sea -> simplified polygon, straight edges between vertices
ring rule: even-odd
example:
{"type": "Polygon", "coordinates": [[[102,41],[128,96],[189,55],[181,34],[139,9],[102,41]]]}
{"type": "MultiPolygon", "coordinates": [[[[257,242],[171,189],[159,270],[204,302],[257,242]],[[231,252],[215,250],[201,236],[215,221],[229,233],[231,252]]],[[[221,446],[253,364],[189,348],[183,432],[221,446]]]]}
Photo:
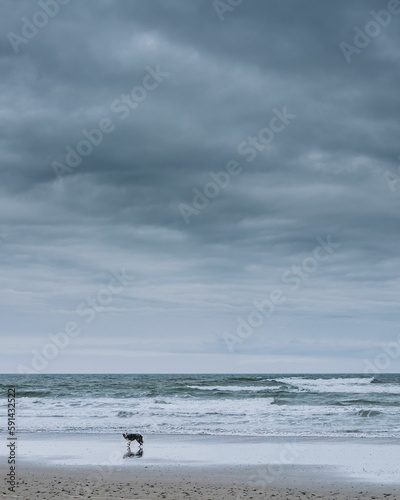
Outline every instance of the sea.
{"type": "Polygon", "coordinates": [[[7,392],[9,387],[16,387],[16,418],[18,433],[91,433],[138,432],[144,434],[297,437],[320,437],[400,438],[400,374],[362,375],[358,374],[304,375],[267,374],[249,375],[199,375],[177,374],[172,375],[88,374],[38,375],[0,375],[0,413],[4,420],[0,425],[4,429],[7,423],[7,392]]]}

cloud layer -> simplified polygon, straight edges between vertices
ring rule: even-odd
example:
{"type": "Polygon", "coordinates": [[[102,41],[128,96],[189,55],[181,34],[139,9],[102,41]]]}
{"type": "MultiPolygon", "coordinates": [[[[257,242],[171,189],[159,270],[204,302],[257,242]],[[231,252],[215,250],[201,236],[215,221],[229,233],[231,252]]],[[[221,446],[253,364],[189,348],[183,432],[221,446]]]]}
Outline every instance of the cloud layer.
{"type": "Polygon", "coordinates": [[[396,338],[398,313],[400,185],[397,181],[400,150],[398,36],[400,14],[394,13],[376,35],[361,49],[354,37],[384,9],[395,8],[397,3],[376,1],[303,2],[247,0],[219,15],[211,1],[138,1],[92,0],[66,3],[37,33],[14,50],[10,33],[21,36],[50,2],[8,1],[1,22],[1,177],[0,226],[2,331],[6,348],[2,362],[5,371],[15,371],[19,363],[31,364],[32,349],[42,350],[50,333],[62,331],[69,320],[79,323],[83,332],[45,368],[49,371],[322,371],[362,371],[363,359],[374,357],[380,344],[396,338]],[[247,318],[256,302],[266,300],[274,289],[281,289],[287,299],[230,353],[223,333],[237,334],[238,317],[247,318]],[[76,313],[78,307],[107,286],[113,271],[127,269],[132,280],[101,309],[89,325],[76,313]],[[341,247],[311,271],[313,251],[328,236],[341,247]],[[240,170],[215,196],[209,184],[229,164],[234,161],[240,170]],[[304,270],[296,291],[281,277],[297,266],[304,270]],[[287,123],[270,120],[285,109],[295,117],[287,123]],[[344,42],[356,48],[348,63],[341,47],[344,42]],[[57,178],[54,163],[67,167],[57,178]],[[185,221],[182,204],[193,210],[185,221]],[[107,122],[109,132],[96,133],[107,122]]]}

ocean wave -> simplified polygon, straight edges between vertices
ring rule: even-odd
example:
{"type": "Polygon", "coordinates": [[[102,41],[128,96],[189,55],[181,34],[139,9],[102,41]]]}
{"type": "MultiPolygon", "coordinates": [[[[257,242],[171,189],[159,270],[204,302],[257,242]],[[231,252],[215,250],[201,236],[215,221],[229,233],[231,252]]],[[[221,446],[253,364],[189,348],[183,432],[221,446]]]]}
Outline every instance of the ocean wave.
{"type": "Polygon", "coordinates": [[[319,378],[317,379],[298,377],[280,379],[280,381],[290,385],[295,390],[300,392],[321,393],[332,393],[365,394],[400,394],[400,385],[385,384],[373,385],[371,383],[373,379],[372,377],[348,378],[319,378]]]}
{"type": "Polygon", "coordinates": [[[360,410],[356,413],[360,416],[363,417],[373,417],[383,414],[379,411],[375,410],[360,410]]]}
{"type": "Polygon", "coordinates": [[[372,384],[400,384],[400,380],[398,375],[389,376],[385,374],[380,376],[374,377],[371,381],[372,384]]]}
{"type": "MultiPolygon", "coordinates": [[[[51,376],[21,379],[18,402],[21,419],[19,426],[20,432],[49,432],[64,433],[69,432],[123,433],[128,422],[134,422],[134,427],[145,434],[192,434],[266,436],[345,436],[351,433],[356,437],[400,437],[400,405],[398,375],[377,375],[365,376],[361,374],[348,376],[304,375],[240,375],[124,376],[51,376]],[[71,388],[65,388],[68,379],[71,388]],[[380,383],[370,382],[378,378],[380,383]]],[[[3,396],[0,400],[0,411],[7,406],[7,399],[3,396]]]]}
{"type": "Polygon", "coordinates": [[[250,382],[267,381],[274,380],[272,379],[267,378],[264,376],[229,376],[229,381],[232,382],[250,382]]]}
{"type": "Polygon", "coordinates": [[[38,389],[39,390],[22,390],[17,388],[16,395],[17,399],[22,398],[43,398],[50,397],[52,396],[52,392],[38,389]]]}
{"type": "Polygon", "coordinates": [[[363,405],[367,404],[369,405],[373,405],[382,404],[381,402],[368,399],[358,398],[360,399],[351,399],[339,401],[337,401],[332,405],[346,406],[363,405]]]}
{"type": "MultiPolygon", "coordinates": [[[[191,385],[186,387],[193,390],[208,391],[233,392],[264,392],[275,391],[271,386],[251,386],[229,385],[203,385],[205,386],[199,385],[191,385]]],[[[284,384],[280,384],[274,389],[277,390],[286,386],[284,384]]]]}
{"type": "Polygon", "coordinates": [[[274,400],[272,404],[279,405],[288,405],[292,402],[288,399],[274,398],[274,400]]]}
{"type": "Polygon", "coordinates": [[[117,417],[122,418],[128,418],[138,414],[138,412],[124,411],[118,411],[117,413],[117,417]]]}

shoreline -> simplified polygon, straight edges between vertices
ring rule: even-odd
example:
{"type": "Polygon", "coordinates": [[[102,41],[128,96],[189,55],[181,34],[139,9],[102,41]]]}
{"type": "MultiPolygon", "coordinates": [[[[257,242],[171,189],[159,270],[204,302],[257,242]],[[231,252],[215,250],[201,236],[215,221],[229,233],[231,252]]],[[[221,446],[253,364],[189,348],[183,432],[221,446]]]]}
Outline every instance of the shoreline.
{"type": "Polygon", "coordinates": [[[139,450],[136,442],[131,445],[131,456],[126,456],[128,446],[120,434],[20,434],[17,439],[17,473],[15,494],[8,494],[5,480],[7,472],[5,453],[1,452],[1,497],[22,500],[34,498],[45,500],[56,498],[64,499],[87,498],[93,500],[147,499],[184,500],[228,500],[263,499],[286,500],[322,498],[340,500],[372,498],[394,500],[400,497],[400,476],[397,471],[400,460],[400,441],[352,438],[272,438],[225,436],[162,435],[144,435],[143,456],[133,455],[139,450]]]}
{"type": "MultiPolygon", "coordinates": [[[[124,467],[131,461],[126,458],[136,458],[137,466],[150,465],[181,466],[199,466],[278,465],[312,465],[336,467],[353,467],[353,475],[365,471],[364,478],[375,477],[377,472],[391,480],[400,484],[400,465],[400,439],[387,438],[385,439],[352,437],[346,438],[295,437],[225,436],[150,434],[144,436],[143,456],[137,457],[126,457],[127,443],[119,433],[98,434],[70,433],[17,433],[17,461],[20,466],[33,464],[47,466],[83,467],[88,466],[106,465],[112,462],[124,467]]],[[[138,451],[138,444],[134,441],[131,445],[131,453],[138,451]]],[[[0,458],[6,458],[8,452],[4,449],[0,449],[0,458]]]]}
{"type": "MultiPolygon", "coordinates": [[[[323,440],[318,438],[269,438],[228,436],[144,435],[143,456],[126,456],[127,444],[119,434],[98,435],[92,434],[19,434],[17,441],[17,479],[16,496],[6,495],[5,479],[0,492],[3,498],[40,498],[44,500],[55,498],[126,499],[130,498],[147,499],[164,498],[168,500],[227,499],[240,500],[249,498],[304,499],[317,497],[330,499],[371,498],[393,500],[400,497],[400,441],[351,438],[328,438],[323,440]]],[[[0,453],[2,478],[7,477],[6,454],[0,453]]],[[[132,442],[131,453],[137,453],[138,445],[132,442]]]]}

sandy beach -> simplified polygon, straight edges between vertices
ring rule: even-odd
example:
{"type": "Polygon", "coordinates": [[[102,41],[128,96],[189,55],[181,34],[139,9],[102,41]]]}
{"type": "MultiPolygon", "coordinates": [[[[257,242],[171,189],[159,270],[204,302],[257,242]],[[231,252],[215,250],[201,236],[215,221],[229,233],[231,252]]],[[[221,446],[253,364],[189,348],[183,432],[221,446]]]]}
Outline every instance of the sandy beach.
{"type": "Polygon", "coordinates": [[[395,499],[400,497],[400,476],[397,471],[400,460],[400,447],[397,443],[362,440],[300,440],[220,437],[204,436],[146,436],[143,456],[137,455],[138,447],[132,444],[130,456],[124,441],[118,436],[74,435],[62,437],[55,435],[19,435],[17,453],[17,481],[15,493],[7,491],[5,457],[2,450],[2,478],[1,492],[2,498],[34,499],[73,498],[107,499],[111,500],[128,499],[210,499],[275,499],[395,499]]]}
{"type": "Polygon", "coordinates": [[[265,486],[249,483],[249,478],[257,474],[259,469],[255,467],[192,467],[150,466],[139,470],[115,471],[108,475],[104,474],[100,482],[97,478],[99,473],[97,467],[74,468],[36,467],[29,466],[20,471],[16,495],[7,494],[2,488],[2,498],[17,498],[23,500],[39,499],[48,500],[56,498],[69,499],[82,498],[115,500],[126,499],[155,499],[162,498],[168,500],[217,500],[272,499],[277,500],[312,499],[316,498],[341,500],[360,499],[399,499],[400,488],[389,485],[384,486],[326,480],[326,484],[313,476],[317,471],[293,467],[287,470],[278,483],[265,486]]]}

